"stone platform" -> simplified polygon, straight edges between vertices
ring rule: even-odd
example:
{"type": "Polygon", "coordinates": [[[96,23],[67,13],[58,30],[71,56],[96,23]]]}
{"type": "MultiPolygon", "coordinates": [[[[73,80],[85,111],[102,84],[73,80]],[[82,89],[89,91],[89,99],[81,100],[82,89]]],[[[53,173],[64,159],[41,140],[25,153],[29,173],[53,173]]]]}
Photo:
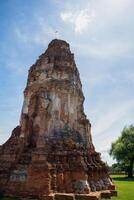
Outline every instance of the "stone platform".
{"type": "Polygon", "coordinates": [[[103,190],[105,191],[93,192],[89,193],[91,194],[71,194],[73,193],[68,194],[60,193],[50,194],[49,196],[45,196],[45,194],[42,198],[42,200],[100,200],[101,198],[110,199],[114,196],[117,196],[117,192],[115,191],[103,190]]]}

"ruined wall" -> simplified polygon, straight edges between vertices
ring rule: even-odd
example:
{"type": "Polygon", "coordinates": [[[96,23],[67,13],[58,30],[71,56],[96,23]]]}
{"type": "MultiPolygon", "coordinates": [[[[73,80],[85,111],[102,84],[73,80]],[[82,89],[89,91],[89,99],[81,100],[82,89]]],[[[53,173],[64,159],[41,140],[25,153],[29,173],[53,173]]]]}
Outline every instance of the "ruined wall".
{"type": "Polygon", "coordinates": [[[101,161],[99,153],[96,153],[92,142],[91,133],[91,125],[84,112],[83,106],[84,98],[79,73],[74,60],[74,56],[71,52],[68,43],[64,41],[55,39],[49,45],[45,53],[41,55],[34,65],[30,69],[29,71],[27,84],[24,93],[24,101],[21,114],[20,125],[14,129],[10,138],[4,145],[0,147],[0,187],[7,195],[30,196],[42,197],[44,194],[47,195],[58,192],[63,193],[72,193],[89,194],[90,192],[108,189],[112,184],[109,178],[107,166],[101,161]]]}

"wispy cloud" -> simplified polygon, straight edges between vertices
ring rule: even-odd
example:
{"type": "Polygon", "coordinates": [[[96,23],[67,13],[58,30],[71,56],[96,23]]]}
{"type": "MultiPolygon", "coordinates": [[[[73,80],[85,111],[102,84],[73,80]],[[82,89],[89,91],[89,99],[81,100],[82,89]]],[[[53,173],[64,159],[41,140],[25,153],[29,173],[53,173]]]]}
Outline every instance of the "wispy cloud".
{"type": "Polygon", "coordinates": [[[118,57],[126,56],[130,56],[130,52],[132,52],[134,51],[134,47],[132,43],[128,42],[126,42],[122,43],[122,41],[116,40],[112,41],[104,41],[103,44],[101,40],[101,42],[91,42],[91,44],[85,44],[81,42],[82,43],[76,44],[74,42],[74,48],[76,49],[77,53],[82,55],[85,56],[89,56],[94,58],[106,60],[111,59],[109,60],[120,58],[118,57]]]}
{"type": "Polygon", "coordinates": [[[74,29],[75,33],[80,34],[86,31],[87,30],[90,23],[92,19],[92,15],[90,14],[89,13],[88,9],[81,9],[83,10],[73,11],[67,11],[61,12],[60,16],[63,21],[67,23],[71,23],[74,27],[74,29]]]}
{"type": "Polygon", "coordinates": [[[17,39],[21,41],[20,42],[28,46],[41,45],[42,45],[42,46],[47,44],[48,40],[53,39],[55,36],[55,29],[48,25],[43,17],[39,16],[36,18],[36,22],[37,28],[36,30],[32,32],[28,29],[29,30],[25,29],[25,24],[24,24],[21,26],[16,26],[14,31],[14,35],[15,33],[17,39]]]}
{"type": "Polygon", "coordinates": [[[128,112],[129,115],[129,110],[130,112],[133,108],[134,110],[134,100],[129,101],[124,103],[119,103],[122,105],[114,106],[113,106],[111,110],[107,109],[109,111],[102,113],[104,114],[100,116],[102,117],[96,121],[95,126],[93,131],[94,131],[95,136],[100,135],[101,135],[107,131],[111,129],[112,125],[113,127],[115,123],[119,123],[117,122],[122,119],[128,112]]]}
{"type": "Polygon", "coordinates": [[[113,161],[109,156],[109,152],[111,145],[112,142],[116,140],[121,133],[122,130],[125,125],[129,125],[134,122],[133,121],[134,105],[134,101],[132,100],[122,100],[125,102],[116,102],[116,98],[115,97],[115,101],[113,97],[113,103],[110,104],[109,105],[107,101],[106,104],[102,104],[102,106],[100,110],[99,109],[94,112],[94,115],[90,114],[92,120],[94,117],[94,120],[92,128],[92,134],[94,143],[96,147],[97,151],[101,152],[104,159],[108,161],[110,164],[114,162],[113,161]]]}
{"type": "Polygon", "coordinates": [[[121,0],[117,1],[117,0],[85,1],[83,5],[83,1],[79,0],[78,3],[70,1],[69,0],[68,4],[63,5],[62,10],[60,14],[61,20],[65,23],[66,29],[70,31],[73,30],[76,34],[81,36],[76,41],[76,43],[74,38],[73,44],[78,53],[88,56],[96,57],[104,59],[115,59],[119,57],[128,56],[132,56],[134,52],[134,42],[133,40],[134,28],[130,25],[133,24],[134,16],[132,7],[134,6],[134,2],[131,0],[121,0]]]}
{"type": "Polygon", "coordinates": [[[134,84],[134,71],[132,69],[131,71],[127,71],[124,73],[125,81],[126,81],[130,82],[134,84]]]}

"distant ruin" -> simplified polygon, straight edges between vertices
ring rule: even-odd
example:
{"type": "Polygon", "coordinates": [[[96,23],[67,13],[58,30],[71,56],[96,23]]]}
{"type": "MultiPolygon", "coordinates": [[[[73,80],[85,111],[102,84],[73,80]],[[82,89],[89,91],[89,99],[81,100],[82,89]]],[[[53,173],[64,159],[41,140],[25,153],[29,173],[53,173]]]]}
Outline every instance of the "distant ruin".
{"type": "Polygon", "coordinates": [[[22,110],[20,125],[14,129],[11,136],[6,143],[0,146],[0,191],[4,193],[7,196],[15,196],[29,198],[35,198],[43,200],[62,200],[66,199],[73,200],[96,200],[101,198],[109,198],[112,196],[117,195],[114,184],[112,182],[108,174],[108,168],[106,164],[101,161],[100,154],[96,152],[92,142],[91,131],[91,125],[84,112],[83,106],[84,98],[79,73],[74,60],[74,55],[72,54],[68,43],[62,40],[55,39],[50,42],[47,50],[39,58],[29,71],[28,79],[26,88],[24,92],[24,102],[22,110]]]}

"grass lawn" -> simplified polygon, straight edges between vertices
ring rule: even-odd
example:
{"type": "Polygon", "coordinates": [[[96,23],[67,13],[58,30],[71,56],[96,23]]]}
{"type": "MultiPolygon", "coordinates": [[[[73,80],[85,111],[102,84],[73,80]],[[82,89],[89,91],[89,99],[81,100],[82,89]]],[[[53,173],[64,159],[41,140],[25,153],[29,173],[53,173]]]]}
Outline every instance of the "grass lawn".
{"type": "Polygon", "coordinates": [[[129,179],[124,176],[120,175],[113,175],[112,177],[116,186],[118,193],[118,197],[113,197],[112,200],[134,200],[134,179],[129,179]]]}

